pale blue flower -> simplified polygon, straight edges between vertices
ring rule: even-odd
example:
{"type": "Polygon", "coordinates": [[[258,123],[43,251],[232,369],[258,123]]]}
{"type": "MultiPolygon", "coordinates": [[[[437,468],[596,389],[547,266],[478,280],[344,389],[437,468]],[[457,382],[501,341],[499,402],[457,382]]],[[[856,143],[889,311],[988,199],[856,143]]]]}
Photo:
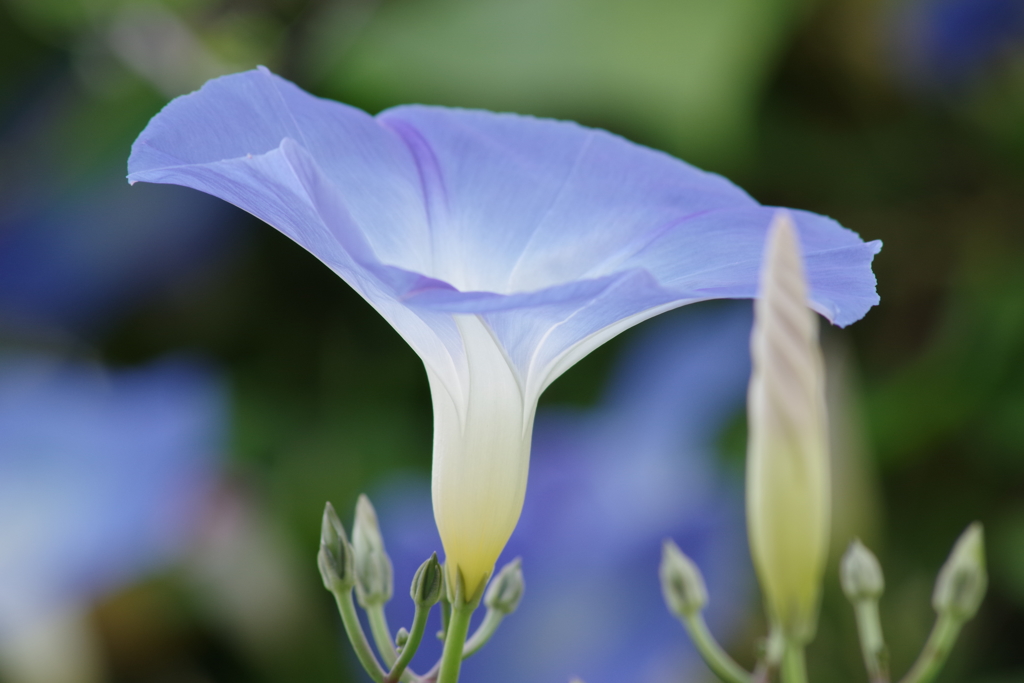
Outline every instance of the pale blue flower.
{"type": "Polygon", "coordinates": [[[19,631],[57,611],[88,605],[92,600],[175,557],[188,543],[212,486],[225,428],[224,396],[219,382],[202,366],[182,361],[163,361],[141,369],[108,373],[97,367],[60,361],[42,356],[2,355],[0,359],[0,641],[18,636],[19,631]]]}
{"type": "MultiPolygon", "coordinates": [[[[129,163],[129,181],[172,183],[196,188],[234,203],[286,233],[339,274],[394,326],[426,363],[435,410],[433,477],[434,510],[453,583],[462,575],[469,595],[480,589],[517,522],[525,493],[530,440],[537,399],[545,387],[587,353],[628,327],[674,307],[706,299],[754,297],[765,233],[775,209],[762,206],[729,181],[608,133],[571,123],[507,114],[406,105],[371,116],[355,108],[314,97],[263,69],[211,80],[198,92],[176,99],[151,121],[134,145],[129,163]]],[[[859,319],[877,300],[870,263],[881,244],[867,243],[826,217],[798,211],[793,212],[806,257],[814,308],[841,326],[859,319]]]]}
{"type": "Polygon", "coordinates": [[[915,84],[927,87],[960,89],[978,79],[995,63],[1018,52],[1024,43],[1024,3],[1019,0],[914,0],[896,10],[890,38],[897,65],[915,84]]]}
{"type": "Polygon", "coordinates": [[[111,188],[99,170],[100,180],[70,191],[52,188],[16,195],[11,187],[0,190],[0,308],[4,328],[53,331],[91,336],[104,330],[171,283],[213,261],[234,237],[233,210],[213,199],[183,190],[167,193],[152,191],[137,195],[119,183],[111,188]]]}

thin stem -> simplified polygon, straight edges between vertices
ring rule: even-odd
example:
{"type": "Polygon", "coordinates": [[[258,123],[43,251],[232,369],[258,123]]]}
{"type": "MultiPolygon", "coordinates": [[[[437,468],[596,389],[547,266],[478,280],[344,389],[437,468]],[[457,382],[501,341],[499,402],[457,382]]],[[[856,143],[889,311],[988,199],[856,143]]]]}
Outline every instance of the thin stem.
{"type": "Polygon", "coordinates": [[[504,614],[496,610],[488,609],[482,622],[466,643],[463,650],[462,658],[464,659],[475,653],[485,645],[494,634],[498,626],[504,618],[504,614]]]}
{"type": "Polygon", "coordinates": [[[709,668],[725,683],[751,683],[752,679],[749,673],[737,664],[724,650],[718,643],[710,632],[705,621],[702,613],[698,612],[683,619],[683,623],[696,647],[709,668]]]}
{"type": "Polygon", "coordinates": [[[385,666],[389,668],[393,667],[397,659],[397,653],[386,618],[383,604],[372,604],[365,608],[370,626],[371,632],[378,651],[385,666]]]}
{"type": "Polygon", "coordinates": [[[955,642],[963,624],[963,620],[958,619],[946,614],[940,614],[921,653],[910,670],[900,683],[928,683],[934,679],[944,664],[955,642]]]}
{"type": "Polygon", "coordinates": [[[429,671],[421,676],[420,679],[421,683],[436,683],[441,663],[442,660],[438,659],[429,671]]]}
{"type": "Polygon", "coordinates": [[[792,643],[787,643],[786,649],[783,657],[782,668],[782,679],[783,683],[807,683],[807,679],[806,666],[803,646],[792,643]]]}
{"type": "Polygon", "coordinates": [[[352,598],[351,589],[343,592],[334,592],[337,604],[347,636],[362,666],[376,683],[383,683],[386,674],[376,658],[372,650],[360,623],[352,598]]]}
{"type": "Polygon", "coordinates": [[[416,605],[414,616],[408,639],[399,656],[386,677],[384,683],[394,683],[403,678],[403,673],[418,649],[425,631],[430,608],[416,605]]]}
{"type": "Polygon", "coordinates": [[[451,613],[451,604],[446,597],[442,597],[440,602],[441,606],[441,616],[442,624],[440,632],[438,634],[439,639],[444,641],[450,619],[451,613]]]}
{"type": "Polygon", "coordinates": [[[457,683],[463,655],[463,651],[470,624],[470,618],[476,606],[466,604],[458,600],[452,606],[450,620],[448,624],[437,683],[457,683]]]}
{"type": "Polygon", "coordinates": [[[877,599],[862,599],[854,602],[854,609],[860,643],[865,664],[871,683],[889,683],[889,676],[885,645],[879,616],[877,599]]]}

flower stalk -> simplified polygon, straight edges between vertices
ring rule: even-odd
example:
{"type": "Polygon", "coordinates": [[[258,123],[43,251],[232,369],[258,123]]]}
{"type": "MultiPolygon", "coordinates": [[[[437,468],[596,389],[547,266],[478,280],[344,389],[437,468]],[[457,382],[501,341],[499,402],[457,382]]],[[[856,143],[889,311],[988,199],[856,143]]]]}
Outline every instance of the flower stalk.
{"type": "Polygon", "coordinates": [[[787,643],[782,664],[782,683],[807,683],[806,663],[803,644],[787,643]]]}
{"type": "Polygon", "coordinates": [[[443,571],[435,552],[429,559],[422,564],[415,574],[410,590],[410,595],[416,607],[410,631],[400,630],[396,639],[398,655],[383,683],[397,683],[402,677],[416,652],[422,640],[431,608],[439,601],[444,590],[443,571]]]}
{"type": "Polygon", "coordinates": [[[446,631],[443,651],[436,683],[457,683],[461,667],[461,663],[464,658],[464,649],[470,625],[472,615],[479,604],[479,597],[474,601],[465,599],[465,583],[462,579],[461,573],[458,573],[453,593],[449,596],[451,611],[446,631]]]}
{"type": "Polygon", "coordinates": [[[858,540],[854,540],[844,555],[840,565],[840,578],[844,593],[853,606],[863,656],[870,683],[889,683],[888,657],[879,615],[878,602],[884,591],[884,576],[877,558],[858,540]]]}
{"type": "Polygon", "coordinates": [[[353,548],[349,543],[343,527],[332,505],[328,502],[325,507],[322,522],[320,550],[318,556],[318,564],[325,587],[334,595],[346,634],[362,666],[376,683],[383,683],[386,674],[372,650],[360,623],[355,607],[352,594],[357,582],[353,548]]]}
{"type": "Polygon", "coordinates": [[[937,619],[921,653],[910,670],[900,683],[930,683],[938,675],[954,645],[964,624],[976,614],[987,589],[987,573],[985,564],[983,531],[980,523],[974,522],[962,533],[938,575],[932,601],[937,614],[937,619]]]}
{"type": "Polygon", "coordinates": [[[383,605],[392,593],[391,563],[386,554],[376,515],[368,498],[359,496],[353,535],[359,542],[350,544],[332,505],[325,504],[318,562],[325,587],[334,595],[345,631],[360,663],[375,683],[457,683],[462,659],[475,653],[486,644],[504,618],[516,609],[523,595],[524,585],[521,562],[518,558],[507,564],[489,584],[480,585],[468,599],[460,571],[453,590],[446,579],[448,571],[439,563],[436,552],[417,569],[410,587],[410,597],[416,606],[410,629],[401,628],[394,638],[384,617],[383,605]],[[431,608],[441,602],[443,629],[438,635],[445,644],[441,659],[425,674],[417,674],[408,667],[423,640],[431,608]],[[355,605],[354,592],[370,623],[377,651],[373,651],[361,624],[355,605]],[[472,636],[467,640],[471,617],[482,601],[488,606],[485,618],[472,636]]]}
{"type": "Polygon", "coordinates": [[[680,620],[704,661],[716,676],[725,683],[752,683],[751,675],[734,661],[715,639],[708,628],[703,614],[708,598],[705,582],[699,569],[693,561],[683,553],[673,541],[667,539],[663,544],[662,559],[659,572],[663,594],[670,611],[680,620]]]}
{"type": "Polygon", "coordinates": [[[515,611],[521,601],[524,590],[524,582],[520,558],[516,558],[503,567],[489,585],[484,597],[484,603],[487,609],[483,621],[465,643],[462,657],[465,659],[481,649],[491,638],[504,618],[515,611]]]}

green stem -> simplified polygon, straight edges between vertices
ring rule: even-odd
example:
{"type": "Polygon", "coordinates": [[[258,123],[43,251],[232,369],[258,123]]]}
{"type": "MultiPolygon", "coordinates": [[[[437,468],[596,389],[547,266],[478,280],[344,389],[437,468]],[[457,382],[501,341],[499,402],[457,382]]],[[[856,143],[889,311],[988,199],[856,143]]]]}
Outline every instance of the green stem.
{"type": "Polygon", "coordinates": [[[751,683],[751,676],[730,657],[718,643],[710,632],[705,621],[702,613],[698,612],[683,619],[683,623],[696,647],[709,668],[725,683],[751,683]]]}
{"type": "Polygon", "coordinates": [[[451,615],[451,604],[446,597],[442,597],[440,602],[441,606],[441,619],[442,623],[441,628],[438,634],[438,638],[442,641],[444,641],[451,615]]]}
{"type": "Polygon", "coordinates": [[[452,609],[447,629],[444,646],[437,683],[457,683],[462,660],[464,647],[470,624],[470,619],[476,605],[469,605],[457,600],[452,609]]]}
{"type": "Polygon", "coordinates": [[[386,674],[377,660],[364,633],[357,614],[352,597],[351,589],[344,592],[334,592],[337,604],[347,636],[362,666],[376,683],[383,683],[386,674]]]}
{"type": "Polygon", "coordinates": [[[783,683],[807,683],[807,679],[806,666],[803,646],[791,643],[787,643],[782,665],[782,679],[783,683]]]}
{"type": "Polygon", "coordinates": [[[403,673],[418,649],[425,631],[430,608],[417,605],[408,639],[398,658],[385,678],[384,683],[395,683],[403,678],[403,673]]]}
{"type": "Polygon", "coordinates": [[[462,657],[464,659],[475,653],[485,645],[494,634],[498,626],[504,618],[504,614],[496,610],[488,609],[482,622],[465,644],[462,657]]]}
{"type": "Polygon", "coordinates": [[[889,683],[889,678],[884,639],[879,616],[877,599],[863,599],[854,602],[854,609],[860,643],[865,664],[871,683],[889,683]]]}
{"type": "Polygon", "coordinates": [[[934,679],[944,664],[955,642],[963,624],[963,620],[957,619],[947,614],[940,614],[921,653],[911,669],[900,683],[928,683],[934,679]]]}
{"type": "Polygon", "coordinates": [[[397,653],[386,618],[383,604],[372,604],[365,608],[370,626],[371,632],[378,651],[385,667],[392,668],[397,660],[397,653]]]}

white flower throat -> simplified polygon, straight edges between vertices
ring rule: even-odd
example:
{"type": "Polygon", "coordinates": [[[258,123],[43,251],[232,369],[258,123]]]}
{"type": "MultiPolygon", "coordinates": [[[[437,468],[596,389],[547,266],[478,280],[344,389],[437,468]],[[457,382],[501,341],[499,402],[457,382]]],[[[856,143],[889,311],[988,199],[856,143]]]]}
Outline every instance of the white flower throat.
{"type": "Polygon", "coordinates": [[[500,347],[477,315],[454,316],[463,341],[465,369],[464,379],[454,387],[428,368],[434,408],[434,445],[432,483],[434,515],[444,545],[450,581],[456,581],[461,570],[467,594],[472,595],[491,572],[520,515],[525,494],[536,399],[525,400],[521,386],[500,347]]]}

